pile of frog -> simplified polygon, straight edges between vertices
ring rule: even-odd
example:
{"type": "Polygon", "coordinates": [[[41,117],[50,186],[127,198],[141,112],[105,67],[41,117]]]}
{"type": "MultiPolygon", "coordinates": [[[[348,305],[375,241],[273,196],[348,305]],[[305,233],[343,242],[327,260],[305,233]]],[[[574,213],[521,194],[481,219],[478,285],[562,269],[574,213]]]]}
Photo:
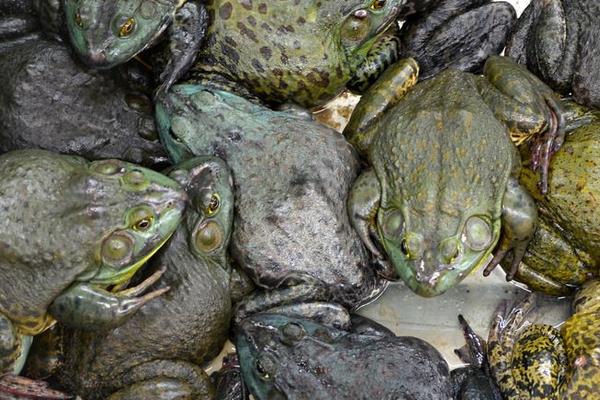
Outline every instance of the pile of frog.
{"type": "Polygon", "coordinates": [[[596,149],[600,149],[600,4],[595,0],[533,0],[519,19],[510,3],[477,0],[1,0],[0,15],[0,399],[248,399],[356,399],[600,399],[600,183],[596,149]],[[536,293],[499,305],[486,343],[459,317],[467,345],[456,352],[468,366],[452,370],[435,347],[418,338],[396,336],[386,328],[353,312],[376,297],[395,279],[425,298],[441,295],[476,270],[488,274],[497,266],[532,290],[556,296],[573,295],[573,315],[559,328],[528,323],[536,307],[536,293]],[[316,121],[311,113],[346,89],[362,96],[342,134],[316,121]],[[208,377],[204,368],[230,338],[237,353],[226,357],[221,371],[208,377]]]}

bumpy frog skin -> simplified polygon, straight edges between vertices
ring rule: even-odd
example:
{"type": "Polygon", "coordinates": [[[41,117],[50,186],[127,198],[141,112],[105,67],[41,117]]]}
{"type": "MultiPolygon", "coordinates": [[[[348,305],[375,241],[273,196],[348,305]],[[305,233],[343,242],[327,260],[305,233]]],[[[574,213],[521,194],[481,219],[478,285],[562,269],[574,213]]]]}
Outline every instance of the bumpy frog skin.
{"type": "Polygon", "coordinates": [[[146,303],[169,289],[162,288],[138,297],[148,286],[160,277],[160,271],[135,287],[125,290],[121,289],[145,261],[165,243],[179,223],[187,198],[176,182],[156,172],[116,160],[89,162],[79,157],[59,155],[39,150],[24,150],[0,155],[0,207],[6,217],[0,225],[0,272],[3,278],[0,305],[2,347],[0,353],[0,371],[9,370],[21,352],[21,335],[36,335],[48,328],[55,319],[66,325],[89,330],[109,328],[123,323],[146,303]],[[111,293],[103,289],[110,285],[117,285],[111,293]]]}
{"type": "Polygon", "coordinates": [[[283,0],[267,2],[249,1],[211,0],[206,3],[212,20],[207,41],[192,70],[194,79],[206,83],[208,79],[227,79],[230,89],[240,91],[234,86],[242,85],[246,90],[268,102],[276,103],[293,102],[306,107],[321,105],[341,91],[357,69],[365,60],[370,49],[380,34],[393,25],[402,2],[397,0],[299,0],[283,0]],[[291,10],[298,11],[291,15],[291,10]]]}
{"type": "Polygon", "coordinates": [[[71,0],[66,0],[64,7],[69,34],[75,51],[86,64],[94,68],[109,68],[124,63],[155,43],[164,31],[168,29],[170,44],[170,57],[160,77],[161,85],[157,92],[162,94],[178,79],[184,74],[194,61],[201,43],[205,36],[208,20],[208,16],[203,5],[193,0],[71,0]]]}
{"type": "Polygon", "coordinates": [[[244,379],[254,397],[259,400],[284,399],[296,400],[305,399],[407,399],[424,400],[429,399],[444,400],[453,398],[447,364],[438,351],[426,342],[415,337],[397,337],[391,333],[361,324],[357,332],[349,332],[318,324],[310,320],[277,314],[257,314],[243,321],[236,335],[236,346],[244,379]]]}
{"type": "Polygon", "coordinates": [[[89,399],[103,399],[166,398],[167,393],[175,391],[193,398],[212,398],[213,387],[200,367],[218,353],[227,337],[231,315],[230,278],[232,271],[227,254],[233,219],[233,183],[231,173],[224,162],[214,157],[197,157],[176,166],[168,175],[185,187],[191,203],[184,215],[183,221],[169,242],[148,265],[147,274],[161,266],[166,266],[166,271],[158,287],[172,287],[168,293],[144,307],[117,330],[103,333],[70,331],[64,335],[65,363],[60,369],[61,380],[71,391],[89,399]]]}
{"type": "Polygon", "coordinates": [[[600,107],[600,60],[597,49],[600,45],[600,3],[593,0],[532,0],[521,16],[512,38],[507,46],[506,54],[521,63],[526,65],[552,87],[565,94],[572,94],[578,102],[596,108],[600,107]]]}
{"type": "Polygon", "coordinates": [[[537,217],[536,207],[528,193],[516,181],[520,159],[508,133],[538,129],[545,126],[547,106],[536,97],[544,85],[529,73],[504,57],[491,57],[485,65],[485,78],[449,69],[431,80],[419,84],[403,99],[407,87],[415,83],[418,67],[412,59],[402,62],[387,70],[367,92],[357,107],[344,133],[373,166],[358,178],[349,196],[348,207],[352,222],[369,249],[382,260],[384,256],[371,238],[375,237],[400,276],[412,290],[423,296],[439,295],[462,280],[472,270],[485,263],[499,240],[502,225],[503,233],[495,258],[488,264],[487,273],[508,254],[515,254],[508,278],[511,278],[535,229],[537,217]]]}
{"type": "Polygon", "coordinates": [[[529,312],[535,307],[535,296],[531,295],[509,309],[506,304],[501,306],[491,328],[489,340],[489,354],[491,367],[505,400],[588,400],[597,399],[600,392],[600,281],[594,280],[585,284],[575,297],[573,303],[574,314],[561,326],[560,330],[548,325],[524,325],[529,312]]]}
{"type": "Polygon", "coordinates": [[[536,185],[538,176],[529,169],[522,169],[520,181],[533,196],[540,209],[540,223],[515,276],[516,280],[525,283],[534,290],[553,295],[568,295],[589,280],[599,276],[600,244],[600,234],[598,221],[600,220],[600,181],[598,177],[600,173],[596,159],[600,148],[600,120],[596,119],[592,122],[578,128],[568,135],[564,145],[554,156],[550,166],[549,193],[543,197],[536,185]]]}

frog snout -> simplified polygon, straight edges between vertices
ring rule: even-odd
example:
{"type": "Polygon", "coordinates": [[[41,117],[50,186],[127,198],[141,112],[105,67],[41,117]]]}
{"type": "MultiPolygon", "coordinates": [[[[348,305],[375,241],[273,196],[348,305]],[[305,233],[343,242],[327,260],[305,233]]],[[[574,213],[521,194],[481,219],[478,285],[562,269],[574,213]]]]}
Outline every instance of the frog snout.
{"type": "Polygon", "coordinates": [[[87,63],[97,68],[101,68],[107,61],[106,52],[103,50],[90,50],[86,57],[87,59],[87,63]]]}

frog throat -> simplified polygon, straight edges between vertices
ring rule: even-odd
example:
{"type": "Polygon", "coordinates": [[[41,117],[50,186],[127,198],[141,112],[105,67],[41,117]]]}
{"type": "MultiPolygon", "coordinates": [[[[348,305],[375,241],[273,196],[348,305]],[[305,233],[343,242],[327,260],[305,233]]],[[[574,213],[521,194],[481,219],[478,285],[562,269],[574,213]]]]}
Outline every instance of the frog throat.
{"type": "Polygon", "coordinates": [[[139,269],[149,259],[170,239],[174,232],[172,232],[167,236],[145,256],[130,266],[121,270],[117,271],[107,266],[103,265],[95,276],[89,280],[89,283],[99,285],[118,285],[130,280],[139,269]]]}

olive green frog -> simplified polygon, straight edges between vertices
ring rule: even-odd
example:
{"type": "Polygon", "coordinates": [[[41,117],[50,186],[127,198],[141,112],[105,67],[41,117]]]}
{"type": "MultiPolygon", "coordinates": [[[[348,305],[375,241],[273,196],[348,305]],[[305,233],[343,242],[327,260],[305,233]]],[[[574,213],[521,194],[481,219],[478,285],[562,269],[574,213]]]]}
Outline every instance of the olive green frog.
{"type": "Polygon", "coordinates": [[[488,262],[487,273],[509,253],[513,253],[513,263],[508,276],[513,274],[535,230],[538,211],[530,195],[518,183],[520,159],[510,135],[545,129],[554,121],[547,99],[558,102],[551,90],[526,70],[504,57],[489,57],[484,70],[485,76],[477,76],[451,69],[443,72],[431,80],[418,84],[405,96],[407,89],[417,81],[418,65],[411,59],[395,64],[367,91],[359,103],[344,133],[371,165],[356,181],[348,199],[348,211],[353,224],[367,246],[379,258],[384,260],[384,251],[403,281],[414,291],[423,296],[439,295],[463,279],[470,271],[488,262]],[[499,242],[498,250],[491,262],[488,258],[499,242]]]}
{"type": "Polygon", "coordinates": [[[0,156],[0,209],[5,217],[0,224],[0,352],[0,373],[20,370],[33,336],[43,332],[57,320],[63,324],[86,330],[106,329],[121,324],[145,304],[169,290],[167,286],[138,297],[165,272],[158,271],[136,286],[125,289],[126,284],[149,257],[161,247],[175,230],[180,221],[187,199],[177,182],[158,173],[117,159],[89,162],[80,157],[60,155],[40,150],[24,150],[6,153],[0,156]]]}

